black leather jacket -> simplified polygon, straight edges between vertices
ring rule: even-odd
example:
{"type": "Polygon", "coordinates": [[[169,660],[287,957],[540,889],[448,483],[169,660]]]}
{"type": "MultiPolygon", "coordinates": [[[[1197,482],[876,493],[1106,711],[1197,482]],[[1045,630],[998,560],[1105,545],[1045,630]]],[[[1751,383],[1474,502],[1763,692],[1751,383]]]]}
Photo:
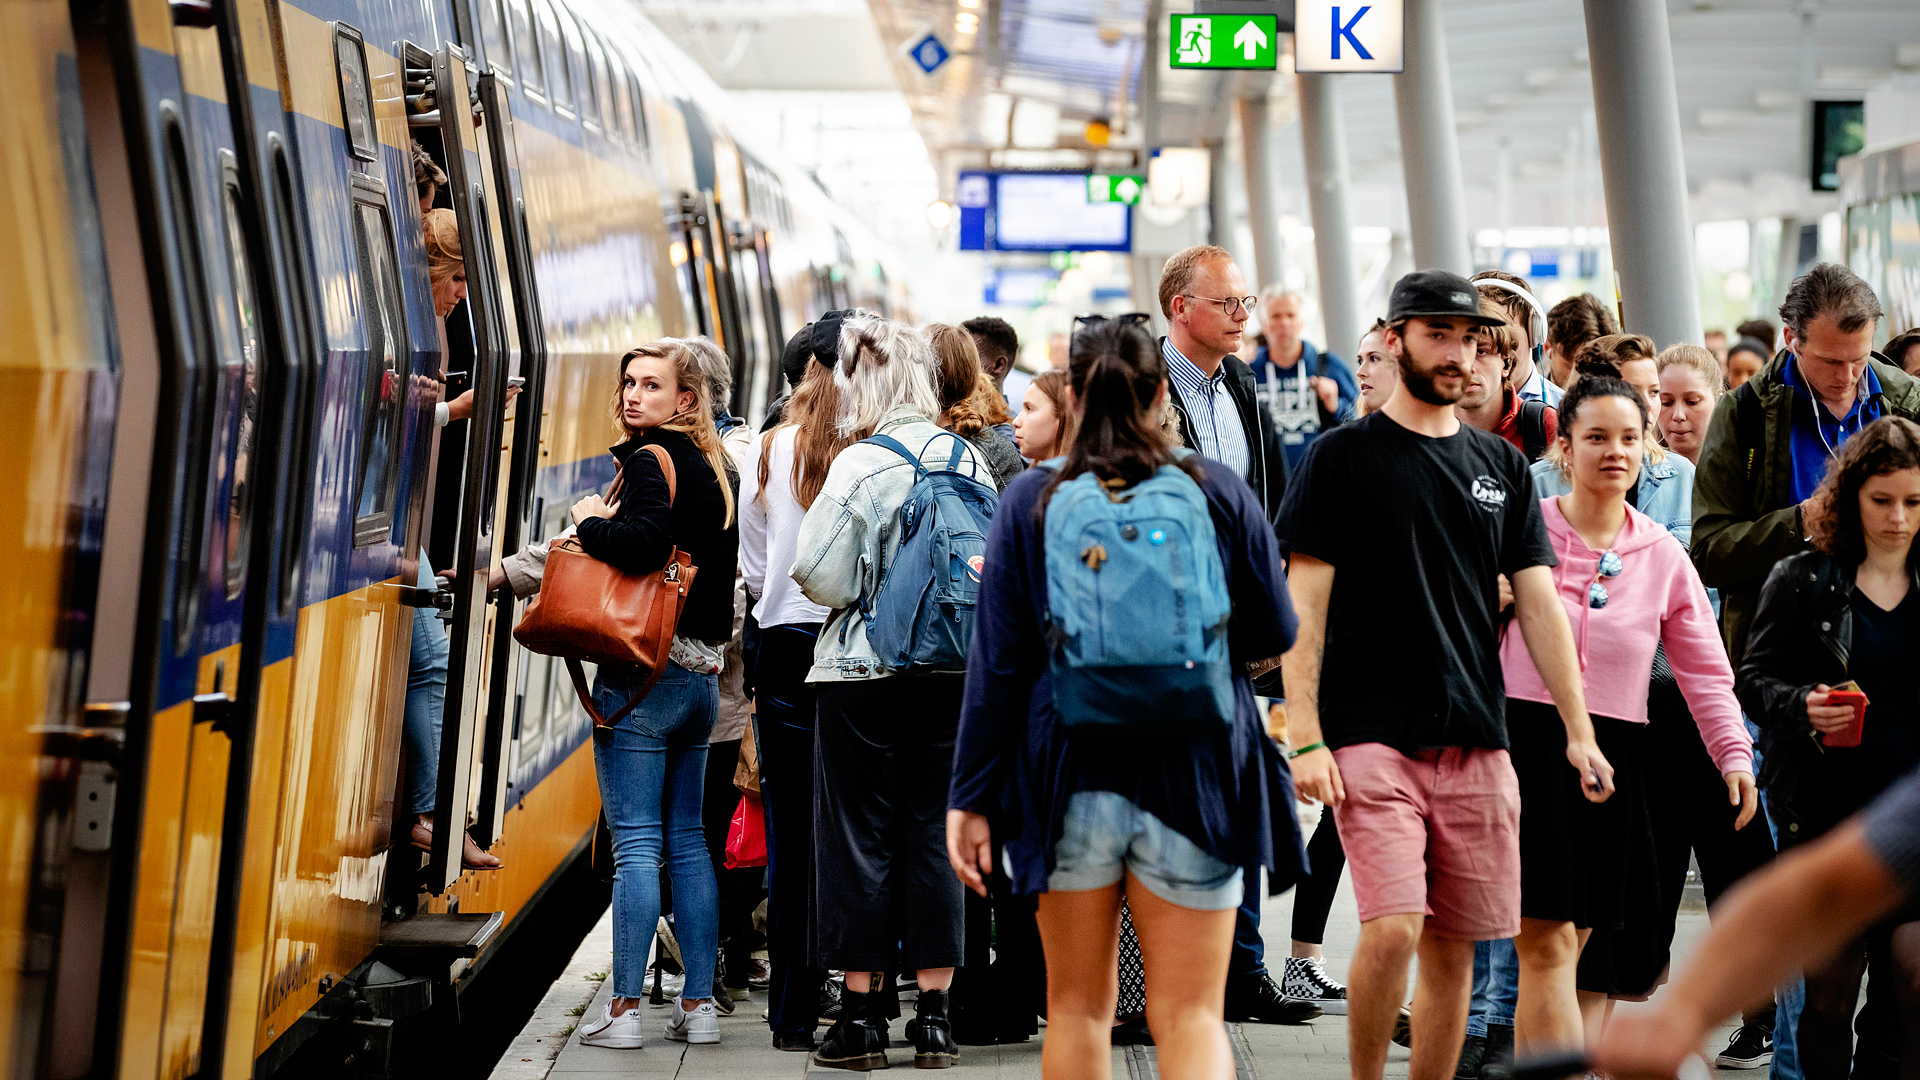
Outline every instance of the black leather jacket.
{"type": "MultiPolygon", "coordinates": [[[[1746,649],[1737,673],[1737,695],[1748,716],[1762,728],[1759,743],[1762,761],[1758,782],[1767,793],[1769,813],[1778,828],[1781,848],[1813,838],[1806,828],[1809,808],[1796,803],[1797,788],[1805,770],[1825,752],[1808,718],[1805,697],[1818,684],[1836,685],[1849,679],[1855,568],[1819,551],[1808,551],[1785,558],[1775,565],[1762,588],[1746,649]]],[[[1920,571],[1915,571],[1914,588],[1920,588],[1920,571]]]]}

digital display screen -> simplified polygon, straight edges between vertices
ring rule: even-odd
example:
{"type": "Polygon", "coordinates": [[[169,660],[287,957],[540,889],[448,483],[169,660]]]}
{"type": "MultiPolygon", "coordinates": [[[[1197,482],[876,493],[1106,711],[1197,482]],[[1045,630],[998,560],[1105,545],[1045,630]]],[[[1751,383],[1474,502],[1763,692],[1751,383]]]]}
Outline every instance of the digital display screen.
{"type": "Polygon", "coordinates": [[[1125,203],[1088,202],[1087,174],[1032,172],[986,173],[968,172],[960,175],[955,198],[961,212],[961,250],[1060,251],[1131,251],[1131,210],[1125,203]]]}

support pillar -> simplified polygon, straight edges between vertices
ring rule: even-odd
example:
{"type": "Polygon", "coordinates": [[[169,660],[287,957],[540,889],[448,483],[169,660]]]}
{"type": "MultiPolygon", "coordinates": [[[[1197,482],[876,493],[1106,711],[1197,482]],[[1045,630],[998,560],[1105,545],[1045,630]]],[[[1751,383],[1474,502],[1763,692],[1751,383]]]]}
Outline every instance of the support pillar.
{"type": "Polygon", "coordinates": [[[1462,177],[1440,0],[1407,0],[1404,7],[1405,71],[1393,77],[1414,260],[1419,269],[1448,269],[1464,275],[1472,272],[1462,177]]]}
{"type": "Polygon", "coordinates": [[[1254,247],[1254,276],[1248,283],[1254,293],[1268,285],[1282,280],[1283,251],[1278,219],[1272,134],[1268,126],[1268,102],[1263,92],[1255,96],[1240,96],[1235,99],[1235,108],[1241,131],[1243,170],[1249,221],[1254,247]]]}
{"type": "Polygon", "coordinates": [[[1314,233],[1320,302],[1325,330],[1323,347],[1352,358],[1360,336],[1356,273],[1352,247],[1352,229],[1347,200],[1349,176],[1347,151],[1334,74],[1302,74],[1298,75],[1306,184],[1314,233]]]}
{"type": "Polygon", "coordinates": [[[1698,343],[1703,340],[1668,19],[1664,0],[1584,0],[1603,183],[1614,268],[1622,302],[1625,331],[1648,335],[1661,348],[1678,343],[1698,343]]]}
{"type": "Polygon", "coordinates": [[[1161,33],[1162,22],[1166,19],[1163,0],[1149,0],[1143,35],[1143,56],[1138,81],[1142,140],[1141,165],[1144,173],[1148,158],[1161,144],[1161,106],[1159,86],[1161,68],[1168,62],[1161,33]]]}

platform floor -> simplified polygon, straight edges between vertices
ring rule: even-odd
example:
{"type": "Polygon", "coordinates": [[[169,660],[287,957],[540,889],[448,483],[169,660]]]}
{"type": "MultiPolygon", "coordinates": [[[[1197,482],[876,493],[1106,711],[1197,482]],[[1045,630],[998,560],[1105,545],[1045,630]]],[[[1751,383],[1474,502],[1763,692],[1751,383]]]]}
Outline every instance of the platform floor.
{"type": "MultiPolygon", "coordinates": [[[[740,1080],[779,1076],[794,1080],[846,1080],[844,1071],[809,1069],[807,1054],[775,1052],[761,1015],[765,1007],[762,994],[737,1003],[735,1015],[721,1018],[721,1044],[689,1047],[664,1037],[665,1008],[651,1008],[645,1049],[612,1050],[581,1045],[571,1034],[581,1016],[600,1013],[611,990],[604,980],[611,957],[609,913],[584,941],[572,964],[492,1074],[493,1080],[613,1080],[619,1076],[668,1080],[740,1080]]],[[[1239,1080],[1347,1080],[1346,1017],[1326,1016],[1302,1026],[1229,1024],[1239,1080]]],[[[980,1080],[1039,1080],[1041,1036],[1020,1045],[963,1047],[957,1073],[980,1080]]],[[[1325,946],[1330,974],[1343,980],[1359,930],[1352,893],[1344,880],[1330,920],[1325,946]]],[[[1285,955],[1292,900],[1292,892],[1266,901],[1262,917],[1271,951],[1285,955]]],[[[1115,1048],[1113,1076],[1118,1080],[1148,1080],[1157,1076],[1151,1048],[1115,1048]]],[[[1676,959],[1689,955],[1708,926],[1704,911],[1682,910],[1675,945],[1676,959]]],[[[1407,1076],[1408,1051],[1392,1046],[1386,1073],[1389,1080],[1407,1076]]],[[[895,1023],[894,1068],[911,1068],[911,1054],[895,1023]]],[[[1726,1080],[1765,1080],[1765,1070],[1725,1073],[1726,1080]]],[[[1647,1004],[1622,1004],[1622,1010],[1660,1007],[1658,994],[1647,1004]]],[[[1716,1049],[1725,1045],[1731,1026],[1716,1035],[1710,1045],[1716,1049]]]]}

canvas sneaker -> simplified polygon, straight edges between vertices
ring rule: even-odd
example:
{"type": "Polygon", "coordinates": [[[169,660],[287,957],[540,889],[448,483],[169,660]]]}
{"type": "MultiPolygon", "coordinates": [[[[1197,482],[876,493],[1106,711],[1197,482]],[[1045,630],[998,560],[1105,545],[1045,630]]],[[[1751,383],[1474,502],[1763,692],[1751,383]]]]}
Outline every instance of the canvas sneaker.
{"type": "Polygon", "coordinates": [[[611,1013],[611,1000],[603,1010],[602,1016],[582,1026],[579,1030],[579,1042],[584,1045],[618,1049],[638,1049],[642,1047],[642,1014],[639,1008],[632,1008],[617,1016],[611,1013]]]}
{"type": "Polygon", "coordinates": [[[1285,996],[1307,1000],[1317,1003],[1325,1015],[1345,1015],[1347,1011],[1347,988],[1327,975],[1323,961],[1317,958],[1304,958],[1288,957],[1284,963],[1281,986],[1285,996]]]}
{"type": "Polygon", "coordinates": [[[685,1009],[677,998],[670,1007],[665,1033],[669,1039],[694,1044],[714,1044],[720,1041],[718,1013],[712,1000],[703,1001],[690,1011],[685,1009]]]}

